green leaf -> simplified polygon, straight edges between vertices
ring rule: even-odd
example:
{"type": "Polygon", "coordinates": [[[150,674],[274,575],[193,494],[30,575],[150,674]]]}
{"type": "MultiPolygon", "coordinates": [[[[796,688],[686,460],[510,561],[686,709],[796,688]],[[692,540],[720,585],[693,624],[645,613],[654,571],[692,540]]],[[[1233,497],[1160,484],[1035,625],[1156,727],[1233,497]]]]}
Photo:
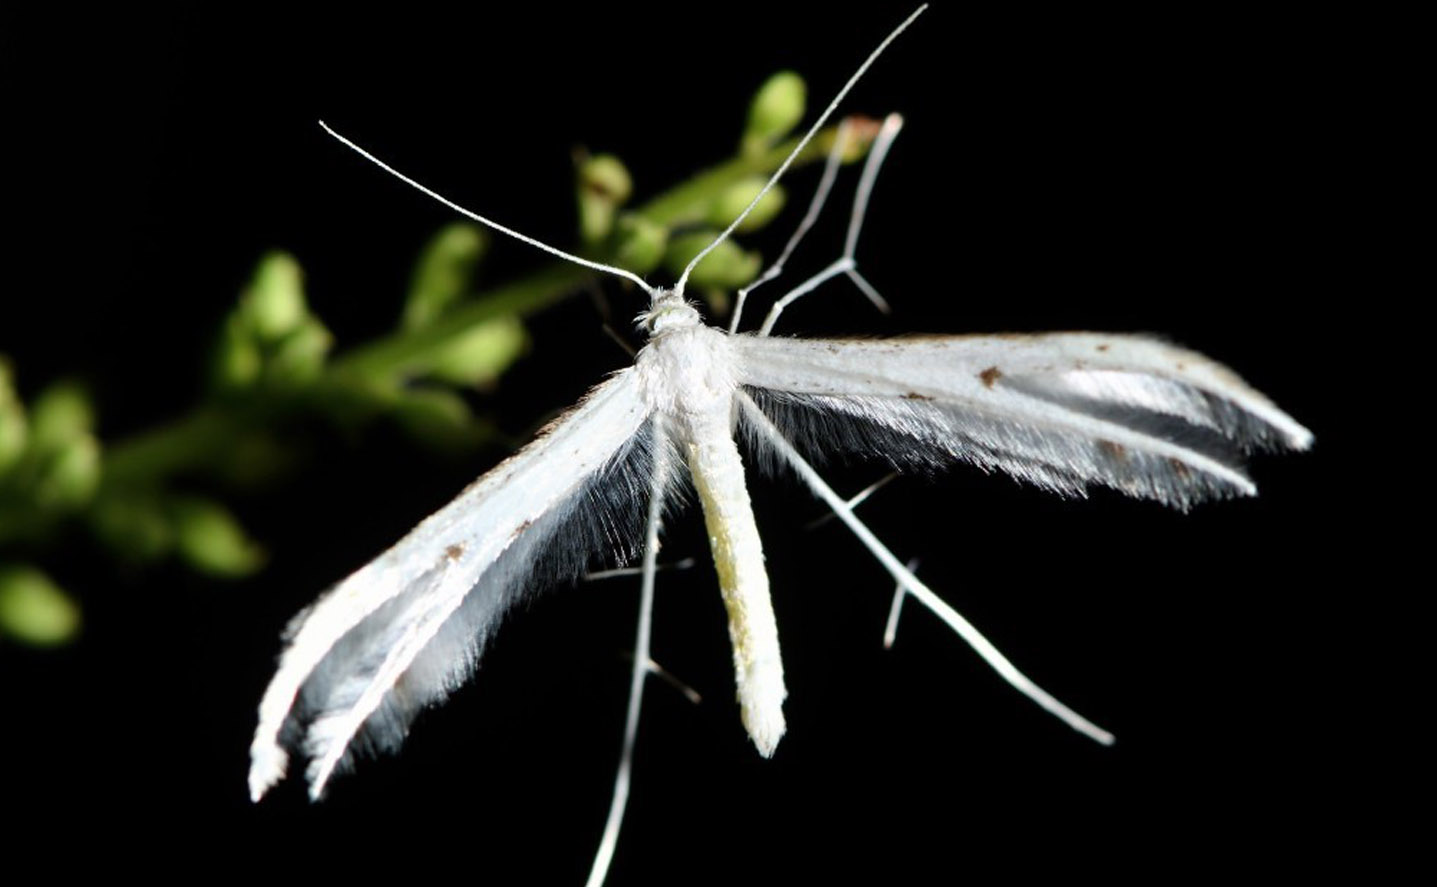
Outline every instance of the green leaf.
{"type": "Polygon", "coordinates": [[[0,567],[0,632],[34,646],[52,646],[64,643],[74,637],[80,628],[81,616],[79,606],[40,570],[29,566],[0,567]]]}

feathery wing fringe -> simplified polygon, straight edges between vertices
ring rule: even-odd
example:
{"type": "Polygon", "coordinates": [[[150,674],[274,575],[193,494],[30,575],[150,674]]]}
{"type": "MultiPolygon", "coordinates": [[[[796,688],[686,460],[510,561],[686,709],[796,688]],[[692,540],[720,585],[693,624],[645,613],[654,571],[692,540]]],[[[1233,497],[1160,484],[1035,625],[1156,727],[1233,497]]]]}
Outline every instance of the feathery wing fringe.
{"type": "Polygon", "coordinates": [[[800,340],[735,336],[746,391],[798,448],[819,457],[846,454],[880,458],[900,469],[940,469],[958,460],[994,469],[1065,495],[1081,495],[1094,482],[1183,509],[1207,498],[1254,494],[1257,489],[1242,470],[1243,456],[1253,448],[1307,448],[1312,434],[1225,367],[1197,353],[1142,336],[1084,333],[1054,334],[940,337],[893,340],[800,340]]]}
{"type": "Polygon", "coordinates": [[[439,702],[468,678],[505,611],[526,594],[581,574],[599,555],[626,562],[638,553],[655,447],[668,445],[656,438],[632,371],[626,369],[592,391],[579,406],[549,426],[541,437],[485,475],[381,556],[346,579],[290,623],[279,668],[261,702],[259,724],[251,749],[250,790],[256,800],[284,775],[291,751],[307,758],[311,797],[319,797],[332,773],[350,765],[356,753],[397,748],[418,710],[439,702]],[[548,544],[563,532],[563,545],[548,544]]]}

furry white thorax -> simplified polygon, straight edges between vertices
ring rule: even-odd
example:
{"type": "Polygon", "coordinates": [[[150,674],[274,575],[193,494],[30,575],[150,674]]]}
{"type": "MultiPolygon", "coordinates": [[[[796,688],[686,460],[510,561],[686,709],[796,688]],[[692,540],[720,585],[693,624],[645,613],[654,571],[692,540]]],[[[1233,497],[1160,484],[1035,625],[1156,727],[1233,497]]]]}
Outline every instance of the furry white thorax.
{"type": "Polygon", "coordinates": [[[660,290],[649,311],[639,316],[639,324],[649,334],[649,343],[636,356],[636,368],[644,398],[655,411],[679,420],[687,437],[691,431],[690,418],[722,411],[732,416],[734,396],[740,375],[730,336],[721,330],[704,324],[697,309],[672,290],[660,290]]]}

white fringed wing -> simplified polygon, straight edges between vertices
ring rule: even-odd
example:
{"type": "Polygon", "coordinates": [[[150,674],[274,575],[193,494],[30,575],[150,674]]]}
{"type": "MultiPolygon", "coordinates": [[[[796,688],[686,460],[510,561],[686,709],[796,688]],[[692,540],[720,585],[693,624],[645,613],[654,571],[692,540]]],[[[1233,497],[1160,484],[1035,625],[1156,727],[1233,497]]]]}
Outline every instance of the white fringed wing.
{"type": "Polygon", "coordinates": [[[291,622],[279,667],[262,700],[259,725],[251,748],[250,791],[256,801],[284,775],[291,751],[307,758],[311,797],[319,797],[335,769],[349,763],[355,751],[398,747],[417,711],[444,698],[473,672],[484,646],[504,614],[524,594],[580,574],[598,554],[617,561],[631,558],[640,542],[656,440],[632,370],[624,370],[593,390],[579,406],[551,425],[541,437],[485,475],[386,552],[346,579],[291,622]],[[548,544],[563,532],[562,544],[548,544]]]}
{"type": "Polygon", "coordinates": [[[742,367],[741,382],[762,410],[797,447],[819,457],[848,454],[878,457],[901,469],[942,467],[957,460],[995,469],[1063,494],[1080,495],[1095,482],[1183,509],[1206,498],[1255,494],[1256,488],[1241,468],[1245,456],[1253,447],[1307,449],[1313,435],[1225,367],[1197,353],[1143,336],[1089,333],[932,337],[883,340],[800,340],[737,335],[733,341],[742,367]]]}

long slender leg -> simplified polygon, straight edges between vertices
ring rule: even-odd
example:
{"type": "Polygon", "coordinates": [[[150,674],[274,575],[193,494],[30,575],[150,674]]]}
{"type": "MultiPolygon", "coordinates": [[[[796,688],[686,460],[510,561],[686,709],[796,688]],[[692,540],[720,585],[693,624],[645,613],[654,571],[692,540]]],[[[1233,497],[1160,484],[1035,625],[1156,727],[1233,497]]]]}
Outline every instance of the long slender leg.
{"type": "MultiPolygon", "coordinates": [[[[896,639],[896,633],[904,599],[908,595],[904,586],[900,581],[895,589],[888,619],[885,628],[883,644],[885,649],[891,649],[896,639]]],[[[913,558],[905,565],[910,572],[916,571],[919,562],[917,558],[913,558]]]]}
{"type": "Polygon", "coordinates": [[[609,323],[605,322],[601,327],[604,334],[610,338],[629,358],[633,359],[637,353],[633,347],[609,323]]]}
{"type": "Polygon", "coordinates": [[[658,536],[668,469],[665,457],[661,454],[656,458],[652,479],[644,548],[640,604],[624,736],[608,818],[587,882],[587,887],[602,887],[614,854],[630,789],[632,762],[646,677],[651,671],[650,644],[658,547],[658,536]]]}
{"type": "Polygon", "coordinates": [[[872,286],[856,269],[855,251],[876,176],[903,124],[902,116],[891,113],[884,121],[869,151],[855,196],[843,256],[815,276],[800,284],[775,302],[760,328],[759,335],[768,335],[785,308],[826,280],[841,273],[847,275],[881,312],[888,313],[890,309],[887,303],[872,286]]]}
{"type": "MultiPolygon", "coordinates": [[[[897,472],[891,472],[862,490],[847,501],[848,509],[855,509],[885,485],[898,477],[897,472]]],[[[819,517],[805,525],[804,529],[811,530],[822,526],[835,519],[835,515],[830,510],[819,517]]]]}
{"type": "Polygon", "coordinates": [[[747,395],[740,392],[736,395],[747,420],[758,434],[782,456],[808,485],[856,535],[891,575],[917,600],[937,615],[968,643],[989,665],[1014,687],[1074,729],[1105,745],[1114,743],[1113,735],[1092,723],[1059,701],[1024,675],[969,622],[923,583],[893,555],[857,517],[844,501],[799,454],[747,395]]]}
{"type": "MultiPolygon", "coordinates": [[[[641,576],[645,570],[641,567],[631,567],[617,568],[591,572],[581,577],[582,581],[589,582],[632,576],[641,576]]],[[[686,570],[692,568],[696,563],[696,558],[689,557],[670,563],[656,565],[655,570],[659,572],[671,570],[686,570]]]]}
{"type": "Polygon", "coordinates": [[[702,696],[697,690],[685,683],[651,658],[647,664],[647,671],[666,683],[681,694],[691,703],[697,705],[702,703],[702,696]]]}
{"type": "Polygon", "coordinates": [[[776,261],[766,269],[758,279],[738,291],[734,310],[729,329],[730,334],[736,333],[748,294],[763,284],[779,276],[798,245],[816,221],[831,191],[843,154],[846,150],[851,136],[852,123],[846,119],[839,126],[833,146],[827,158],[821,179],[804,217],[776,261]]]}
{"type": "MultiPolygon", "coordinates": [[[[798,155],[817,133],[824,123],[835,111],[847,94],[884,50],[928,8],[925,3],[907,17],[869,56],[820,115],[744,211],[736,218],[706,247],[691,258],[675,285],[674,290],[680,298],[684,295],[686,282],[694,268],[714,249],[726,239],[782,177],[798,155]]],[[[653,292],[646,285],[645,290],[653,292]]]]}

